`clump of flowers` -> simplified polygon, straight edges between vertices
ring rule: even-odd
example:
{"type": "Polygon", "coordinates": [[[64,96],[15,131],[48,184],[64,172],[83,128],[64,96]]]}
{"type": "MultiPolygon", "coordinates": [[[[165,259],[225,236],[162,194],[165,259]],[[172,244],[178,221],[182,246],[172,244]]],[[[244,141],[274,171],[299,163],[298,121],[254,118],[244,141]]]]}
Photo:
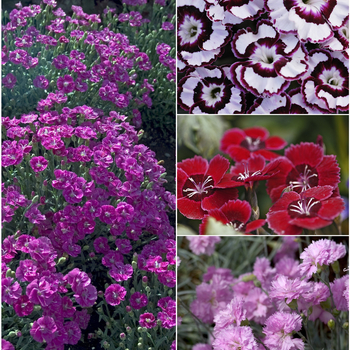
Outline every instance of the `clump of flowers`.
{"type": "Polygon", "coordinates": [[[263,227],[266,223],[272,234],[285,235],[298,235],[302,233],[310,234],[316,230],[330,228],[340,232],[335,221],[345,209],[344,199],[339,195],[340,169],[335,155],[325,155],[322,138],[318,137],[317,143],[305,142],[285,148],[284,157],[274,152],[284,148],[288,143],[278,136],[270,136],[268,131],[260,126],[245,129],[233,128],[225,132],[221,140],[221,151],[236,162],[231,167],[229,160],[217,154],[209,163],[199,155],[178,163],[177,201],[179,212],[189,219],[201,219],[199,235],[220,235],[224,225],[232,228],[224,231],[229,234],[267,233],[263,227]],[[272,203],[265,217],[261,219],[257,193],[258,184],[266,179],[266,189],[272,203]],[[239,189],[243,189],[243,200],[239,199],[239,189]],[[212,224],[216,222],[221,224],[214,230],[212,224]]]}
{"type": "Polygon", "coordinates": [[[199,0],[190,4],[182,0],[177,2],[178,20],[178,48],[177,59],[179,72],[178,95],[178,103],[182,110],[192,114],[233,114],[237,113],[260,114],[268,114],[281,113],[286,114],[333,113],[349,110],[349,64],[347,51],[349,47],[348,25],[349,3],[343,0],[338,0],[333,2],[311,1],[282,2],[275,0],[251,0],[238,2],[218,0],[199,0]]]}
{"type": "MultiPolygon", "coordinates": [[[[211,257],[195,256],[203,253],[192,249],[193,254],[188,251],[186,239],[179,240],[179,256],[182,261],[178,271],[181,296],[179,314],[183,321],[179,328],[178,340],[184,349],[190,348],[187,344],[195,345],[192,349],[242,349],[261,350],[323,348],[344,349],[348,347],[349,293],[347,267],[342,271],[340,266],[348,266],[345,257],[348,251],[348,241],[319,238],[312,241],[285,237],[277,240],[264,237],[251,239],[247,237],[235,238],[226,237],[216,246],[214,254],[210,252],[211,257]],[[194,297],[191,288],[193,281],[197,281],[196,292],[194,297]],[[194,343],[195,339],[208,339],[206,343],[194,343]],[[187,269],[192,266],[196,266],[196,273],[187,269]],[[197,279],[199,273],[203,273],[200,283],[197,279]],[[192,329],[191,338],[187,335],[192,329]],[[225,261],[225,268],[220,267],[225,261]]],[[[209,242],[213,237],[201,237],[209,242]]]]}
{"type": "Polygon", "coordinates": [[[52,1],[44,0],[41,5],[22,6],[20,2],[10,14],[4,13],[2,57],[3,90],[2,145],[3,182],[2,187],[3,229],[2,256],[3,348],[59,350],[82,341],[92,347],[99,346],[104,349],[149,347],[157,343],[164,349],[174,348],[175,235],[167,214],[175,207],[175,196],[164,188],[166,181],[166,170],[157,160],[154,152],[139,142],[142,136],[141,124],[147,122],[154,105],[157,109],[158,126],[168,122],[171,115],[174,129],[174,63],[170,25],[162,22],[174,22],[174,3],[148,5],[151,19],[143,18],[141,14],[125,6],[121,15],[107,8],[103,16],[86,14],[80,6],[72,6],[73,16],[69,16],[52,1]],[[163,99],[161,94],[167,94],[168,102],[163,99]],[[144,322],[142,314],[149,314],[144,322]],[[158,53],[159,45],[164,49],[158,53]]]}

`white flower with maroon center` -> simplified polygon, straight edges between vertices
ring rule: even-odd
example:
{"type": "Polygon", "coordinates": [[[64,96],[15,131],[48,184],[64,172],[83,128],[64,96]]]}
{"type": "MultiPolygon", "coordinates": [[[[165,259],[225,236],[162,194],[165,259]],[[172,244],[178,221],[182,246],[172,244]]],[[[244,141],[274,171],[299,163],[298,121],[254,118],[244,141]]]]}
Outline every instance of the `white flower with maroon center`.
{"type": "Polygon", "coordinates": [[[309,58],[310,65],[309,70],[309,77],[303,81],[301,90],[306,104],[311,107],[316,108],[322,112],[330,113],[334,113],[338,110],[345,111],[349,109],[349,77],[348,62],[341,53],[329,53],[327,50],[317,49],[310,51],[309,58]]]}
{"type": "Polygon", "coordinates": [[[282,33],[296,33],[302,42],[308,41],[316,43],[324,42],[334,36],[333,30],[338,29],[344,25],[348,19],[349,9],[349,5],[348,0],[267,0],[266,5],[269,11],[269,15],[277,30],[282,33]]]}
{"type": "Polygon", "coordinates": [[[232,49],[236,57],[243,60],[234,63],[230,68],[231,78],[235,84],[251,92],[255,95],[266,97],[283,92],[289,85],[289,81],[296,80],[303,77],[306,73],[308,68],[307,57],[306,51],[295,35],[291,34],[281,35],[276,31],[271,23],[265,20],[260,20],[257,25],[257,29],[255,33],[249,28],[240,30],[235,34],[231,43],[232,49]]]}
{"type": "Polygon", "coordinates": [[[232,82],[228,80],[224,71],[222,68],[214,66],[205,66],[207,67],[191,68],[186,72],[186,76],[180,80],[178,90],[178,102],[181,107],[182,108],[194,114],[227,114],[242,113],[244,109],[244,99],[243,92],[237,88],[233,86],[232,82]]]}
{"type": "Polygon", "coordinates": [[[223,47],[228,43],[231,38],[232,34],[221,21],[214,22],[206,16],[205,8],[206,4],[203,0],[192,0],[189,5],[186,0],[179,0],[177,4],[178,22],[177,34],[178,44],[178,58],[180,71],[187,66],[199,66],[212,63],[223,53],[223,47]]]}

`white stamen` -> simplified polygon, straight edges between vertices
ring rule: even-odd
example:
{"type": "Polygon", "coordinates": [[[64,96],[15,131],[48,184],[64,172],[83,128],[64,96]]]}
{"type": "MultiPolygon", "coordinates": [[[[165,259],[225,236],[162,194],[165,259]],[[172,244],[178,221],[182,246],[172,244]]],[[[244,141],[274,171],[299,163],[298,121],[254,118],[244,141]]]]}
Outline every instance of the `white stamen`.
{"type": "Polygon", "coordinates": [[[310,211],[313,206],[319,203],[320,202],[314,199],[315,198],[310,198],[307,204],[305,204],[305,199],[303,199],[297,202],[297,205],[292,205],[289,207],[294,209],[290,209],[290,210],[299,214],[304,215],[304,214],[308,216],[310,215],[310,211]],[[311,202],[314,200],[315,200],[313,203],[311,202]]]}
{"type": "Polygon", "coordinates": [[[300,187],[301,187],[301,192],[303,192],[312,187],[310,185],[309,183],[309,179],[313,177],[317,177],[319,175],[315,174],[309,175],[311,172],[310,168],[309,170],[307,164],[304,169],[304,173],[302,175],[301,173],[298,181],[290,181],[289,183],[292,190],[295,188],[300,187]]]}
{"type": "Polygon", "coordinates": [[[213,185],[206,186],[211,180],[212,182],[212,177],[210,176],[209,175],[203,183],[199,182],[198,185],[194,180],[194,179],[190,177],[189,179],[195,187],[196,188],[188,188],[183,190],[183,192],[192,192],[188,194],[187,197],[190,198],[197,194],[201,195],[203,193],[208,194],[208,189],[213,188],[213,185]]]}

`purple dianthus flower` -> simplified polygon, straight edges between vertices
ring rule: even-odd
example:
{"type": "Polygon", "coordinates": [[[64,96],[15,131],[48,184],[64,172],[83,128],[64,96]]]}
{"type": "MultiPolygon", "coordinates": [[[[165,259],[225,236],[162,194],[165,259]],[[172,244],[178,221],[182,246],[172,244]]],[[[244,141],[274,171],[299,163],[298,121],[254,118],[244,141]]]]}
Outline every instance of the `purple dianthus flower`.
{"type": "Polygon", "coordinates": [[[187,238],[190,242],[190,248],[193,252],[195,255],[205,254],[209,256],[213,254],[215,250],[215,244],[221,241],[220,237],[203,236],[188,236],[187,238]]]}
{"type": "Polygon", "coordinates": [[[115,306],[120,304],[125,298],[126,293],[127,293],[125,288],[118,284],[113,284],[106,288],[105,295],[106,302],[110,305],[115,306]]]}
{"type": "Polygon", "coordinates": [[[134,292],[136,293],[132,294],[129,301],[130,301],[130,305],[135,309],[140,309],[144,307],[148,304],[148,299],[146,295],[139,292],[134,292]]]}
{"type": "Polygon", "coordinates": [[[301,330],[302,326],[302,319],[298,314],[294,313],[280,312],[276,312],[266,320],[265,327],[262,332],[267,336],[264,339],[264,344],[271,350],[278,350],[282,349],[287,350],[304,350],[304,344],[302,340],[297,338],[292,338],[292,332],[297,332],[301,330]]]}
{"type": "Polygon", "coordinates": [[[153,314],[151,313],[145,313],[140,315],[139,322],[140,326],[143,327],[150,329],[156,326],[157,325],[156,320],[153,314]]]}
{"type": "Polygon", "coordinates": [[[329,265],[333,263],[339,259],[345,256],[346,252],[346,247],[342,244],[337,244],[333,241],[325,239],[320,239],[322,240],[314,241],[301,253],[300,257],[303,261],[300,265],[300,269],[301,275],[306,275],[309,280],[315,272],[324,265],[329,265]]]}

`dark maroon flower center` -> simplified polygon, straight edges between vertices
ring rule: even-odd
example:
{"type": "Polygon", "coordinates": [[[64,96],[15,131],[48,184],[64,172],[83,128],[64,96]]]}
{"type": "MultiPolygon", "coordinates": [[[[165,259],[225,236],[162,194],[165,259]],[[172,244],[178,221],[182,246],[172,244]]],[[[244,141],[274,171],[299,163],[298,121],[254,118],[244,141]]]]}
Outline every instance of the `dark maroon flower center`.
{"type": "Polygon", "coordinates": [[[240,146],[245,148],[252,152],[265,148],[265,141],[260,140],[260,138],[252,138],[248,136],[246,136],[246,137],[240,144],[240,146]]]}
{"type": "Polygon", "coordinates": [[[318,185],[318,175],[316,169],[311,167],[306,164],[302,164],[296,166],[288,175],[286,181],[289,185],[293,191],[300,193],[318,185]]]}
{"type": "Polygon", "coordinates": [[[183,196],[195,201],[200,201],[204,198],[212,194],[213,192],[214,181],[211,176],[200,174],[198,175],[194,175],[188,178],[183,187],[183,196]]]}
{"type": "Polygon", "coordinates": [[[317,212],[321,207],[321,202],[312,197],[307,197],[290,203],[287,210],[289,215],[292,219],[297,218],[308,218],[317,216],[317,212]]]}

